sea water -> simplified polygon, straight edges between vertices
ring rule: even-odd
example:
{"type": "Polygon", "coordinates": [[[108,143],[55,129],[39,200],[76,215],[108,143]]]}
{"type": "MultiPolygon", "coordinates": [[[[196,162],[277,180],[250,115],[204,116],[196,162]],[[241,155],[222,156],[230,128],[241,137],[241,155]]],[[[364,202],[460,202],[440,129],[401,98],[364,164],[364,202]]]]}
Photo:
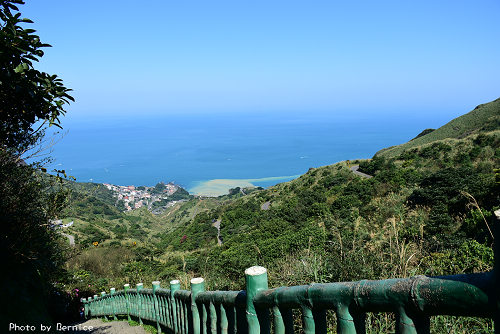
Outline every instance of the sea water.
{"type": "Polygon", "coordinates": [[[65,135],[53,148],[54,161],[48,168],[63,169],[81,182],[110,183],[120,185],[154,185],[160,181],[177,183],[193,193],[215,195],[225,192],[231,187],[252,185],[266,187],[292,179],[306,172],[309,168],[332,164],[341,160],[370,158],[380,149],[408,141],[425,128],[437,127],[445,123],[445,119],[404,115],[357,113],[339,114],[324,112],[235,113],[175,115],[138,113],[117,117],[96,117],[91,120],[75,117],[63,122],[65,135]]]}

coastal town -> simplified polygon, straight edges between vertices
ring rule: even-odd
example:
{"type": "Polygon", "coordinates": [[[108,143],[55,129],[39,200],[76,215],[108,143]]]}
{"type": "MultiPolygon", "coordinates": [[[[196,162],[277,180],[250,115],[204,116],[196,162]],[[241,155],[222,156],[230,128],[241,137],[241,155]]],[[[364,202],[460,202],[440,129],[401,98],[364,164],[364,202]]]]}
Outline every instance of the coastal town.
{"type": "Polygon", "coordinates": [[[109,190],[113,192],[113,196],[117,198],[117,206],[122,207],[125,211],[129,211],[140,208],[144,206],[154,213],[160,213],[165,208],[173,205],[184,198],[182,198],[190,195],[183,188],[171,182],[166,184],[160,181],[156,186],[152,187],[144,186],[135,187],[134,185],[122,186],[105,183],[103,185],[109,190]],[[183,195],[180,196],[172,196],[178,191],[183,195]]]}

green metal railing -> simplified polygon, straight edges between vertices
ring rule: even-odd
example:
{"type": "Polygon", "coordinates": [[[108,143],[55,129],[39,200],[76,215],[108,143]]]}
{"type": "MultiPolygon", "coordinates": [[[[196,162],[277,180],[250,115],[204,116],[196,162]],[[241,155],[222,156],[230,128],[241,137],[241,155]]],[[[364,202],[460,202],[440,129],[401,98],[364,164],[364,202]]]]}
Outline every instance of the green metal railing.
{"type": "MultiPolygon", "coordinates": [[[[156,323],[158,332],[164,331],[179,334],[246,334],[273,333],[280,334],[294,334],[294,316],[292,310],[300,309],[302,313],[302,328],[305,334],[327,334],[327,310],[334,310],[337,321],[337,333],[346,334],[365,333],[365,318],[367,312],[393,312],[396,316],[396,333],[429,333],[430,317],[437,315],[472,316],[495,319],[495,332],[500,334],[500,272],[500,260],[499,247],[495,247],[495,266],[493,271],[484,273],[436,277],[418,276],[401,279],[316,284],[268,289],[267,269],[257,266],[245,270],[246,291],[205,291],[203,278],[191,279],[191,291],[181,290],[179,280],[170,281],[170,290],[160,288],[160,282],[152,282],[153,289],[144,289],[142,283],[138,283],[135,290],[126,285],[122,291],[111,290],[109,294],[103,293],[83,300],[86,317],[111,317],[115,319],[118,314],[136,318],[141,324],[143,320],[156,323]]],[[[494,213],[500,217],[500,210],[494,213]]]]}

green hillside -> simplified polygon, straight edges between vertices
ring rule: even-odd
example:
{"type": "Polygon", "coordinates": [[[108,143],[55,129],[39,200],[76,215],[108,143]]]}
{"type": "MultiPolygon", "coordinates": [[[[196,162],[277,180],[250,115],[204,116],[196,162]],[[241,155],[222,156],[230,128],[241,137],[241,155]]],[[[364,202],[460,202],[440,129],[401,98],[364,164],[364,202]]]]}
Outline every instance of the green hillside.
{"type": "MultiPolygon", "coordinates": [[[[498,119],[498,101],[494,101],[434,131],[428,131],[414,140],[418,145],[394,148],[369,160],[340,162],[333,165],[310,169],[307,173],[292,181],[279,184],[269,189],[233,190],[227,195],[214,198],[193,198],[170,207],[160,215],[153,215],[144,209],[123,213],[105,203],[105,193],[98,199],[86,192],[71,202],[66,212],[77,218],[72,230],[77,237],[77,245],[66,265],[68,276],[64,283],[66,287],[82,289],[90,294],[128,283],[166,281],[177,278],[185,288],[192,277],[203,276],[209,289],[242,289],[244,285],[242,272],[249,266],[262,265],[268,269],[270,286],[307,284],[313,282],[325,282],[404,277],[421,274],[434,275],[466,273],[490,270],[493,265],[492,236],[489,229],[495,224],[493,213],[500,205],[500,176],[494,172],[500,164],[500,131],[492,120],[498,119]],[[350,168],[356,165],[372,178],[357,175],[350,168]],[[100,237],[99,244],[95,246],[90,242],[100,237]],[[215,226],[220,221],[220,236],[215,226]]],[[[464,319],[456,325],[468,332],[491,332],[491,320],[464,319]]],[[[449,332],[456,322],[444,317],[435,317],[432,326],[432,332],[449,332]]],[[[373,333],[388,332],[380,326],[381,317],[373,316],[369,322],[373,333]]]]}
{"type": "Polygon", "coordinates": [[[380,150],[375,155],[387,157],[394,157],[400,154],[405,150],[423,145],[439,140],[450,138],[456,138],[460,139],[473,134],[477,134],[481,132],[486,132],[500,129],[500,98],[488,103],[479,105],[473,110],[468,113],[454,119],[446,124],[435,130],[422,135],[420,135],[406,143],[380,150]]]}

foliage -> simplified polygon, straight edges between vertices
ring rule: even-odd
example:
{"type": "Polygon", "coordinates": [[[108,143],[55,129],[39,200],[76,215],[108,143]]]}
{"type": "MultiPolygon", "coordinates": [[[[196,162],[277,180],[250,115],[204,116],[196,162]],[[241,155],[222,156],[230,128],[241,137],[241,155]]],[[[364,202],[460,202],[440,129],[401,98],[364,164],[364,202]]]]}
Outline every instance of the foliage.
{"type": "Polygon", "coordinates": [[[165,184],[163,182],[159,182],[159,184],[158,182],[152,190],[152,193],[156,193],[159,194],[163,193],[166,188],[165,184]]]}
{"type": "Polygon", "coordinates": [[[63,189],[60,175],[66,176],[65,171],[57,171],[57,178],[46,174],[39,161],[28,167],[21,158],[29,150],[40,144],[48,126],[54,125],[60,128],[60,117],[65,114],[65,106],[74,99],[68,94],[70,90],[64,86],[61,79],[54,75],[38,71],[33,65],[44,55],[42,49],[50,45],[41,42],[33,29],[23,27],[33,22],[22,17],[17,6],[25,3],[21,0],[1,0],[0,5],[0,191],[2,198],[0,205],[0,220],[2,224],[2,236],[0,242],[0,251],[4,258],[5,271],[2,276],[5,296],[10,302],[8,310],[1,315],[2,326],[5,321],[24,323],[37,321],[43,323],[51,322],[48,312],[49,307],[60,308],[58,313],[51,312],[53,317],[62,316],[65,307],[69,305],[69,298],[50,284],[58,277],[66,275],[62,269],[66,252],[59,236],[50,226],[52,220],[57,218],[66,203],[67,190],[63,189]],[[30,303],[30,307],[26,309],[26,303],[30,303]],[[41,169],[43,173],[38,172],[36,168],[41,169]]]}
{"type": "MultiPolygon", "coordinates": [[[[194,198],[171,207],[157,219],[161,221],[142,245],[130,248],[136,257],[122,263],[122,277],[110,280],[109,284],[126,283],[139,280],[145,281],[179,279],[186,285],[190,277],[201,276],[206,279],[208,289],[244,289],[244,270],[251,265],[262,265],[268,268],[270,287],[311,283],[404,277],[421,274],[446,275],[491,270],[493,260],[492,241],[487,226],[493,226],[493,212],[500,203],[500,184],[493,168],[500,162],[499,145],[500,131],[486,132],[474,133],[463,138],[434,141],[407,149],[394,156],[377,155],[372,159],[359,162],[361,171],[374,177],[368,178],[357,176],[349,168],[358,162],[341,162],[334,165],[311,169],[298,179],[266,189],[244,190],[234,188],[229,195],[211,199],[194,198]],[[220,222],[222,245],[218,245],[215,224],[220,222]]],[[[434,330],[491,331],[491,321],[472,319],[451,320],[445,317],[436,317],[431,325],[434,330]]],[[[394,316],[369,314],[367,328],[372,333],[391,331],[394,327],[394,316]]],[[[130,237],[136,228],[132,224],[127,231],[122,225],[113,223],[113,239],[120,232],[123,238],[130,237]]],[[[136,223],[147,233],[152,231],[141,222],[136,223]]]]}
{"type": "Polygon", "coordinates": [[[50,220],[56,216],[65,202],[65,191],[59,188],[60,184],[55,177],[48,177],[42,175],[29,166],[18,165],[17,159],[4,151],[0,151],[0,192],[2,196],[0,203],[0,217],[2,232],[0,243],[0,252],[3,256],[3,264],[6,269],[1,276],[2,286],[7,287],[4,292],[9,300],[16,300],[6,313],[2,314],[2,324],[4,320],[10,321],[28,319],[46,321],[49,295],[52,289],[49,282],[53,281],[60,273],[61,267],[65,260],[61,238],[50,226],[50,220]],[[20,301],[31,300],[34,306],[33,314],[23,313],[18,310],[25,307],[20,301]],[[34,290],[38,291],[31,296],[24,294],[34,290]],[[26,289],[26,292],[17,293],[26,289]]]}
{"type": "Polygon", "coordinates": [[[192,198],[192,195],[188,194],[190,193],[184,189],[180,187],[172,194],[172,195],[167,198],[172,201],[176,201],[184,199],[188,199],[192,198]]]}
{"type": "Polygon", "coordinates": [[[21,0],[2,0],[0,4],[0,83],[0,120],[2,124],[0,128],[0,147],[7,149],[15,154],[21,154],[40,140],[43,135],[43,126],[52,125],[60,126],[60,117],[65,114],[64,106],[74,99],[67,93],[71,90],[66,88],[57,76],[36,70],[32,62],[37,62],[44,53],[41,49],[51,46],[41,42],[39,37],[34,34],[35,30],[23,27],[24,24],[34,23],[30,20],[21,17],[17,5],[25,3],[21,0]]]}
{"type": "Polygon", "coordinates": [[[434,131],[436,129],[429,128],[427,129],[425,129],[414,138],[412,140],[423,136],[428,134],[434,131]]]}
{"type": "Polygon", "coordinates": [[[479,105],[473,110],[468,113],[456,118],[437,129],[424,135],[418,137],[406,143],[378,151],[376,155],[388,157],[394,157],[399,155],[405,150],[420,146],[440,140],[451,138],[461,139],[471,135],[500,129],[500,119],[499,115],[500,109],[500,98],[488,103],[479,105]]]}

